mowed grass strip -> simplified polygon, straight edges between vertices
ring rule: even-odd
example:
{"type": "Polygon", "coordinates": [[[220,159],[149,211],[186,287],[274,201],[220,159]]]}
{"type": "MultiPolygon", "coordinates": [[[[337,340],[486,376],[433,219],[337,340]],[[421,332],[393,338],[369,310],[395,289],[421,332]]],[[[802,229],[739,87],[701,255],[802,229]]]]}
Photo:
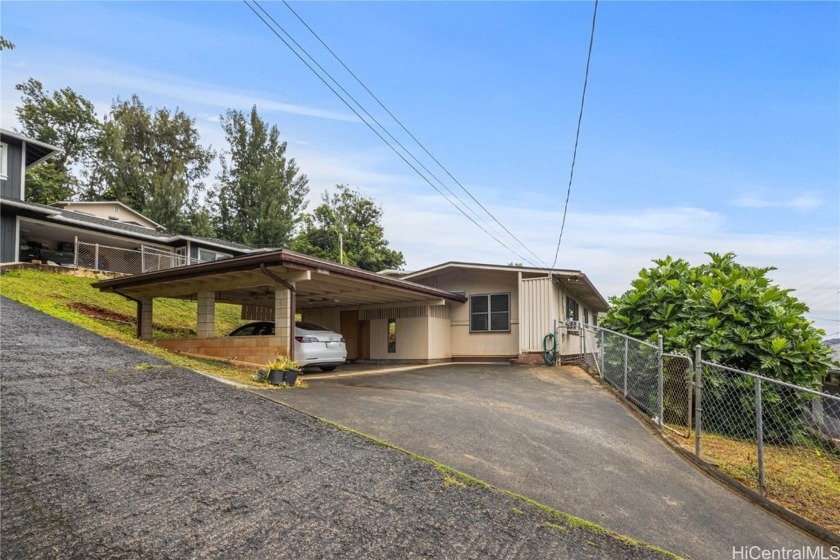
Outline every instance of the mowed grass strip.
{"type": "MultiPolygon", "coordinates": [[[[265,388],[265,384],[258,384],[252,380],[253,369],[241,367],[221,361],[197,359],[181,355],[136,338],[136,303],[116,294],[102,292],[90,286],[98,279],[89,277],[27,269],[19,269],[0,275],[0,294],[45,313],[160,358],[170,363],[246,385],[265,388]]],[[[197,316],[196,303],[192,301],[168,299],[155,299],[153,314],[153,338],[157,340],[194,336],[197,316]]],[[[242,323],[239,306],[219,303],[216,307],[216,336],[224,336],[242,323]]]]}

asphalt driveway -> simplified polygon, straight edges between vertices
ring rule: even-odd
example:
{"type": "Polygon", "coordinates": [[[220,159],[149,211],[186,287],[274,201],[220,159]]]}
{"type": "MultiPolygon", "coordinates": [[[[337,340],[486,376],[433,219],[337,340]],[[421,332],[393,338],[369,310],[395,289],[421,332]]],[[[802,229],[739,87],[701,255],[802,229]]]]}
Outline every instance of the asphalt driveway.
{"type": "Polygon", "coordinates": [[[328,419],[441,462],[493,484],[631,536],[696,559],[732,558],[733,547],[758,546],[764,549],[790,548],[821,543],[716,483],[674,453],[606,390],[577,368],[453,364],[444,366],[369,375],[308,376],[309,390],[271,392],[269,397],[318,417],[328,419]]]}
{"type": "Polygon", "coordinates": [[[316,558],[561,558],[642,559],[665,558],[663,554],[573,524],[509,496],[440,472],[433,466],[325,424],[289,408],[162,361],[0,297],[0,333],[2,340],[0,483],[2,487],[0,545],[3,558],[47,559],[316,558]]]}

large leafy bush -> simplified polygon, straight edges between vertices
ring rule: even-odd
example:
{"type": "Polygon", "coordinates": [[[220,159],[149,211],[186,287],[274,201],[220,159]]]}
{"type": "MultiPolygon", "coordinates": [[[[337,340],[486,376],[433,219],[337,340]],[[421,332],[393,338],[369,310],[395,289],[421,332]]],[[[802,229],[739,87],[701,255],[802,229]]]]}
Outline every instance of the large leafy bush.
{"type": "MultiPolygon", "coordinates": [[[[641,270],[631,289],[622,295],[611,299],[611,308],[602,325],[635,338],[654,341],[659,334],[663,334],[665,350],[693,355],[693,347],[702,345],[704,359],[819,391],[824,375],[831,365],[829,349],[820,343],[824,332],[813,327],[804,315],[809,309],[786,290],[772,284],[766,275],[774,268],[757,268],[736,263],[734,254],[707,253],[711,261],[694,267],[684,260],[669,257],[654,261],[655,267],[641,270]]],[[[715,405],[721,413],[717,429],[733,435],[747,437],[754,429],[753,415],[743,409],[755,406],[751,394],[753,380],[747,376],[734,376],[708,378],[704,406],[715,405]]],[[[765,421],[768,436],[786,440],[797,437],[801,430],[802,410],[807,404],[807,395],[767,382],[764,387],[765,421]]]]}

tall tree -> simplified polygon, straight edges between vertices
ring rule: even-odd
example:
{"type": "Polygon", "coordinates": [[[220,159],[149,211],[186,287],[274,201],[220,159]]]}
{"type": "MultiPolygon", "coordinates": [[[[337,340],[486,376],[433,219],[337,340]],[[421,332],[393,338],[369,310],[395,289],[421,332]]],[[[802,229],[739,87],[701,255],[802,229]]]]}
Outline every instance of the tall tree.
{"type": "Polygon", "coordinates": [[[63,154],[26,171],[27,200],[46,204],[78,196],[83,191],[86,179],[86,170],[90,164],[101,126],[91,102],[68,87],[51,93],[45,91],[41,82],[31,79],[14,87],[22,93],[22,103],[15,109],[24,134],[35,139],[62,148],[63,154]]]}
{"type": "Polygon", "coordinates": [[[280,141],[280,132],[276,125],[269,126],[259,116],[255,105],[248,116],[241,111],[229,110],[222,118],[222,124],[229,147],[227,157],[221,156],[222,171],[219,176],[219,187],[216,197],[217,234],[222,238],[255,246],[284,247],[289,243],[306,205],[305,198],[309,191],[307,177],[300,173],[294,159],[286,159],[287,143],[280,141]]]}
{"type": "Polygon", "coordinates": [[[0,36],[0,51],[8,49],[8,50],[12,50],[16,47],[13,43],[6,39],[1,35],[0,36]]]}
{"type": "Polygon", "coordinates": [[[194,120],[177,108],[173,112],[166,108],[155,109],[145,106],[136,94],[128,101],[115,100],[106,119],[97,145],[96,160],[93,167],[92,184],[86,198],[118,200],[141,212],[175,233],[186,232],[190,227],[188,222],[189,206],[204,188],[203,179],[209,174],[209,165],[214,156],[214,152],[200,143],[194,120]]]}
{"type": "Polygon", "coordinates": [[[370,199],[344,185],[337,185],[335,194],[324,193],[322,204],[317,207],[311,215],[307,214],[304,219],[304,226],[292,245],[293,249],[300,252],[358,267],[370,271],[399,268],[405,264],[403,253],[388,248],[388,242],[384,236],[384,229],[381,224],[382,210],[370,199]]]}

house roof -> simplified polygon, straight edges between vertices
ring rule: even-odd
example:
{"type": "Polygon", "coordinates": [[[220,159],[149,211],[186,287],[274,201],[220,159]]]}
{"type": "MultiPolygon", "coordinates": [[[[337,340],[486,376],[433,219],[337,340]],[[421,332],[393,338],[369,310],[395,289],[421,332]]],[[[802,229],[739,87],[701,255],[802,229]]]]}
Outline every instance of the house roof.
{"type": "Polygon", "coordinates": [[[56,154],[64,152],[59,148],[6,129],[0,129],[0,137],[14,139],[26,143],[26,162],[25,167],[29,168],[42,161],[56,154]]]}
{"type": "Polygon", "coordinates": [[[450,261],[445,263],[424,269],[402,276],[406,280],[417,280],[434,276],[450,270],[463,269],[469,269],[479,271],[489,271],[507,273],[523,273],[536,276],[550,276],[563,286],[564,290],[592,310],[598,312],[606,312],[609,307],[608,303],[582,271],[576,270],[538,268],[509,265],[498,265],[450,261]]]}
{"type": "Polygon", "coordinates": [[[415,303],[419,301],[450,301],[462,303],[466,301],[465,296],[403,280],[385,277],[371,272],[283,249],[284,250],[258,251],[237,257],[106,280],[92,284],[103,291],[113,292],[136,299],[143,297],[189,297],[199,291],[214,291],[219,301],[269,307],[273,305],[273,289],[277,284],[273,277],[277,276],[290,281],[296,281],[298,309],[371,305],[397,303],[415,303]]]}
{"type": "Polygon", "coordinates": [[[13,207],[24,213],[46,218],[50,221],[100,231],[118,234],[135,239],[152,241],[160,243],[173,244],[179,241],[190,241],[223,249],[233,249],[245,252],[251,252],[255,250],[246,245],[218,239],[178,235],[174,235],[123,222],[105,219],[79,212],[30,202],[26,202],[6,197],[0,197],[0,205],[13,207]]]}
{"type": "MultiPolygon", "coordinates": [[[[117,201],[62,201],[51,204],[53,206],[64,209],[67,205],[94,205],[98,206],[113,205],[117,205],[129,214],[153,224],[155,228],[161,231],[165,231],[165,227],[155,222],[146,216],[140,213],[121,202],[117,201]]],[[[68,210],[72,212],[76,210],[68,210]]],[[[114,222],[118,220],[110,220],[114,222]]]]}

